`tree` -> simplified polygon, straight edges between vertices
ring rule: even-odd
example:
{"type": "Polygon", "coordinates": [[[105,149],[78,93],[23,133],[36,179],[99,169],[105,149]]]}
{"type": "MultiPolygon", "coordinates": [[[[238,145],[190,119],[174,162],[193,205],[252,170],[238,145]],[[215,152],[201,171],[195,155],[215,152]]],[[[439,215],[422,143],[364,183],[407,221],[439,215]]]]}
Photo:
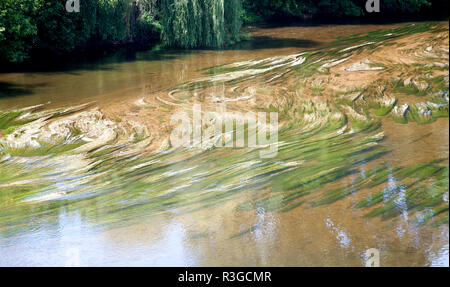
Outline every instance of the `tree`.
{"type": "Polygon", "coordinates": [[[27,58],[28,54],[33,42],[33,37],[37,35],[37,28],[32,16],[36,4],[32,1],[26,0],[2,0],[0,3],[0,60],[11,62],[20,62],[27,58]]]}
{"type": "MultiPolygon", "coordinates": [[[[244,20],[251,21],[256,19],[267,20],[276,18],[280,19],[287,18],[300,18],[306,14],[330,18],[357,17],[367,15],[365,8],[366,0],[276,0],[261,0],[257,1],[249,0],[243,0],[243,6],[245,11],[245,15],[251,15],[244,20]]],[[[381,7],[384,12],[381,16],[392,15],[397,15],[408,13],[418,12],[423,8],[432,5],[433,2],[440,2],[443,0],[382,0],[381,7]]]]}
{"type": "Polygon", "coordinates": [[[240,18],[241,11],[240,0],[161,0],[161,9],[162,39],[166,45],[185,48],[197,48],[201,47],[220,48],[224,46],[232,40],[238,38],[238,33],[241,25],[240,18]]]}

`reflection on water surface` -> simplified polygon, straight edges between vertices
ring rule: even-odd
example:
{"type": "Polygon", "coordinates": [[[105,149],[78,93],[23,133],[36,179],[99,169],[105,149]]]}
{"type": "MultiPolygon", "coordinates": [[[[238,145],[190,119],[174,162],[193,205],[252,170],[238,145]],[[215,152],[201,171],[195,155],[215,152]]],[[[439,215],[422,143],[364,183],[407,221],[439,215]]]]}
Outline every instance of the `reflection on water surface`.
{"type": "Polygon", "coordinates": [[[418,23],[389,26],[333,26],[254,29],[254,40],[225,51],[161,52],[156,51],[138,52],[131,56],[115,55],[97,61],[48,71],[0,74],[0,130],[3,138],[0,155],[0,266],[66,265],[76,253],[81,265],[158,266],[267,266],[364,266],[366,249],[379,249],[381,266],[448,266],[448,139],[448,67],[422,63],[434,52],[433,62],[448,58],[448,23],[418,23]],[[229,91],[237,98],[254,87],[258,90],[255,102],[229,104],[230,109],[280,112],[279,154],[273,159],[261,159],[257,149],[239,148],[173,150],[168,146],[157,151],[147,148],[163,137],[162,126],[175,107],[188,108],[198,99],[208,110],[216,92],[229,91]],[[421,58],[402,52],[391,56],[409,64],[391,66],[384,52],[415,44],[413,51],[423,51],[428,56],[421,58]],[[344,68],[364,66],[367,56],[382,69],[348,72],[344,68]],[[50,128],[68,135],[63,139],[49,138],[57,143],[42,142],[50,128]],[[437,42],[431,50],[424,46],[431,41],[437,42]],[[27,109],[22,108],[41,104],[46,106],[27,109]],[[38,148],[26,145],[36,140],[38,148]],[[447,39],[447,50],[439,50],[447,39]],[[402,113],[401,107],[406,104],[409,111],[402,113]],[[424,81],[425,91],[419,89],[424,81]],[[75,106],[95,102],[89,106],[75,106]],[[413,37],[420,35],[422,42],[413,37]]]}

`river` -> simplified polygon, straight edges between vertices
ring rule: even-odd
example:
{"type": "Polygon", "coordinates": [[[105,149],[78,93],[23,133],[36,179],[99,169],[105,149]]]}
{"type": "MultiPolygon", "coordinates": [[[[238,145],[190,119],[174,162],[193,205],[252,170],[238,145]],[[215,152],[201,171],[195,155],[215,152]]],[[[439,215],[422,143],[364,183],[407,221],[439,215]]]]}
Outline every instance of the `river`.
{"type": "Polygon", "coordinates": [[[156,47],[147,51],[136,51],[125,48],[99,59],[68,63],[52,63],[51,67],[0,74],[0,169],[0,266],[366,266],[369,248],[378,250],[380,266],[449,266],[448,189],[449,168],[448,67],[440,62],[448,62],[448,22],[385,25],[354,25],[298,27],[246,27],[252,38],[225,50],[169,51],[156,47]],[[167,143],[170,115],[181,109],[191,112],[193,103],[201,104],[203,110],[214,110],[228,98],[227,109],[237,111],[277,111],[280,122],[278,153],[274,158],[262,159],[257,148],[174,149],[167,143]],[[47,135],[53,130],[66,134],[62,140],[55,134],[47,135]],[[106,130],[112,134],[110,138],[102,139],[106,130]],[[408,105],[408,111],[400,112],[402,105],[408,105]]]}

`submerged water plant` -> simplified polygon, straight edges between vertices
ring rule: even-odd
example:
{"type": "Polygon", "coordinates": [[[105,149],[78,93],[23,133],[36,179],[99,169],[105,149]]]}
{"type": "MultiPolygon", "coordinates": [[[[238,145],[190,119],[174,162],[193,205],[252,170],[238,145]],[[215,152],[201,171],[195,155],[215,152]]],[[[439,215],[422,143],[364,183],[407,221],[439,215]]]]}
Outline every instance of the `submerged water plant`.
{"type": "MultiPolygon", "coordinates": [[[[256,80],[265,96],[260,110],[280,113],[281,128],[279,132],[277,157],[267,159],[259,158],[261,148],[211,148],[204,150],[192,148],[175,149],[165,140],[163,149],[153,151],[145,149],[151,141],[151,131],[126,119],[112,121],[85,109],[23,112],[9,111],[0,113],[1,140],[4,144],[0,153],[0,193],[2,208],[0,212],[0,233],[5,236],[13,235],[36,218],[53,216],[63,209],[77,211],[93,225],[115,227],[141,221],[142,217],[165,213],[180,214],[213,208],[232,200],[237,201],[236,212],[253,212],[257,210],[285,213],[292,212],[297,208],[324,206],[366,192],[351,208],[364,211],[365,216],[390,220],[405,212],[422,216],[421,222],[433,225],[448,224],[448,166],[442,158],[412,166],[400,165],[391,159],[392,151],[385,143],[385,116],[404,124],[412,121],[430,125],[439,117],[448,117],[448,89],[443,76],[428,79],[425,91],[419,98],[400,88],[398,81],[383,80],[364,87],[350,88],[340,93],[330,88],[332,84],[319,78],[328,76],[332,69],[353,55],[377,48],[380,41],[388,41],[405,35],[431,30],[430,25],[422,23],[340,39],[328,47],[302,53],[236,62],[203,69],[203,76],[180,85],[168,92],[167,99],[159,98],[167,112],[197,99],[193,92],[206,93],[215,86],[231,89],[236,103],[259,99],[256,94],[242,95],[256,80]],[[78,124],[91,118],[86,112],[91,115],[99,126],[78,124]],[[62,132],[48,137],[50,126],[62,132]],[[36,133],[26,134],[32,125],[39,125],[36,133]],[[34,140],[40,145],[13,145],[34,140]],[[110,131],[109,136],[97,141],[106,131],[110,131]],[[304,96],[299,90],[311,91],[304,96]],[[408,102],[412,95],[416,101],[408,102]]],[[[214,15],[231,16],[222,10],[224,2],[216,1],[208,9],[212,23],[201,23],[187,16],[196,13],[195,7],[205,1],[175,1],[188,14],[172,27],[191,25],[199,27],[216,25],[211,34],[193,35],[193,30],[186,30],[186,39],[176,39],[178,45],[219,45],[226,30],[222,19],[212,20],[214,15]]],[[[202,101],[216,103],[227,99],[202,97],[202,101]]],[[[389,129],[403,127],[393,122],[389,129]]],[[[154,107],[142,101],[142,107],[154,107]]],[[[388,67],[368,72],[385,71],[388,67]]],[[[257,226],[245,230],[251,233],[257,226]]]]}

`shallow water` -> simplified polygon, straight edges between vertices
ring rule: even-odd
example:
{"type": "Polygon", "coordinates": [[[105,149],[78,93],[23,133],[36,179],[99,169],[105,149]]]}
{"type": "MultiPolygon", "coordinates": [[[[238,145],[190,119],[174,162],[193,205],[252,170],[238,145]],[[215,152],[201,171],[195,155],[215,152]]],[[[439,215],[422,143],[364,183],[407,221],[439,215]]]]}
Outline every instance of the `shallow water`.
{"type": "MultiPolygon", "coordinates": [[[[345,114],[344,104],[330,105],[324,96],[311,99],[302,98],[290,108],[300,113],[286,115],[292,125],[281,130],[279,136],[280,146],[276,158],[260,159],[259,150],[226,148],[203,151],[192,149],[155,154],[140,147],[141,138],[80,153],[64,152],[26,155],[24,150],[3,149],[0,155],[0,266],[56,266],[73,264],[89,266],[365,266],[367,249],[379,249],[381,266],[449,266],[448,177],[449,126],[448,117],[434,118],[432,122],[418,125],[412,117],[407,124],[397,124],[391,116],[369,118],[356,126],[356,120],[345,114]],[[315,120],[309,123],[305,121],[305,115],[315,120]],[[348,129],[349,118],[354,125],[348,129]]],[[[340,37],[392,28],[399,35],[404,24],[389,26],[333,26],[266,28],[251,29],[253,40],[226,51],[151,51],[114,54],[94,62],[69,65],[48,71],[0,74],[0,112],[41,104],[47,110],[93,102],[105,110],[113,103],[130,103],[150,93],[162,95],[175,88],[189,90],[194,86],[201,93],[210,93],[215,87],[252,86],[275,89],[285,88],[289,92],[313,60],[344,55],[330,50],[332,41],[340,37]],[[267,58],[268,67],[283,63],[278,68],[247,79],[239,73],[259,66],[253,62],[246,62],[243,69],[224,64],[267,58]],[[301,58],[272,58],[303,53],[312,52],[305,55],[306,62],[292,67],[301,58]],[[199,70],[215,66],[209,74],[199,70]],[[267,81],[275,76],[282,75],[275,82],[267,81]]],[[[353,45],[348,42],[345,49],[353,45]]]]}
{"type": "Polygon", "coordinates": [[[308,49],[319,47],[340,36],[392,27],[385,25],[371,25],[365,26],[345,25],[339,26],[298,27],[264,29],[256,28],[247,29],[255,35],[252,41],[241,43],[229,50],[221,51],[208,50],[192,51],[161,51],[157,46],[151,50],[138,52],[125,48],[112,55],[95,60],[89,60],[77,62],[51,63],[51,65],[33,69],[22,73],[0,73],[0,110],[8,108],[20,108],[50,102],[50,106],[57,107],[96,101],[101,104],[132,99],[140,96],[144,87],[148,87],[148,92],[155,92],[168,89],[178,84],[185,83],[201,75],[197,70],[217,65],[252,59],[261,59],[274,56],[291,54],[308,49]]]}

